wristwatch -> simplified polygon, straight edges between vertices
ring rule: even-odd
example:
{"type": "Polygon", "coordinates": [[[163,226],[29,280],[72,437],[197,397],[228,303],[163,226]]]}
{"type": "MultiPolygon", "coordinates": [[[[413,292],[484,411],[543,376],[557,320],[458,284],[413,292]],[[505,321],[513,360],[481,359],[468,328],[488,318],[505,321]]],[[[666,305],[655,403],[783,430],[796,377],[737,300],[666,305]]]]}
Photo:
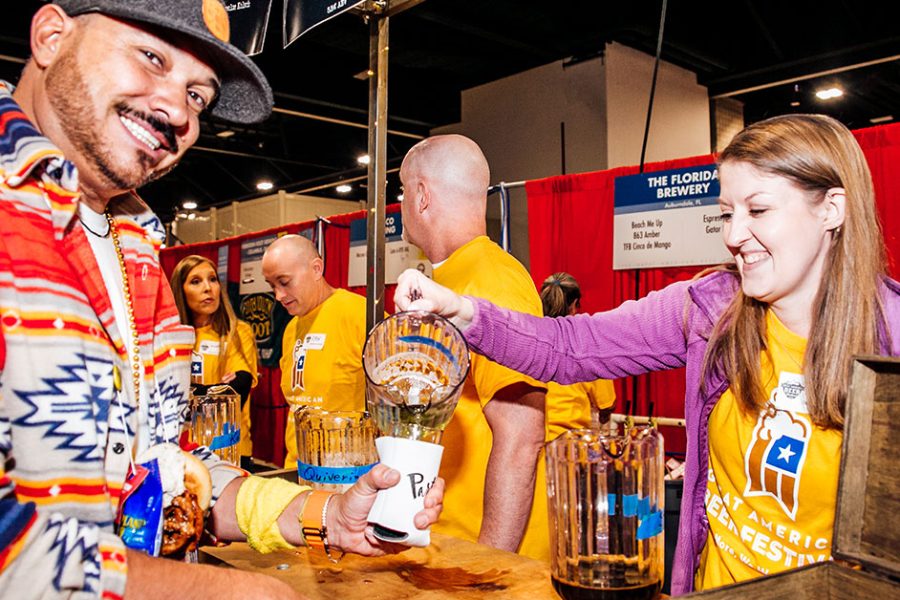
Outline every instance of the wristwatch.
{"type": "Polygon", "coordinates": [[[343,549],[336,558],[332,553],[328,542],[326,521],[328,506],[335,494],[318,490],[314,490],[309,494],[302,510],[300,518],[302,535],[307,547],[324,550],[325,554],[330,561],[336,564],[340,562],[344,555],[343,549]]]}
{"type": "Polygon", "coordinates": [[[327,542],[327,530],[325,520],[327,504],[332,495],[331,493],[318,490],[313,490],[309,495],[302,510],[300,519],[302,536],[308,548],[324,549],[327,542]]]}

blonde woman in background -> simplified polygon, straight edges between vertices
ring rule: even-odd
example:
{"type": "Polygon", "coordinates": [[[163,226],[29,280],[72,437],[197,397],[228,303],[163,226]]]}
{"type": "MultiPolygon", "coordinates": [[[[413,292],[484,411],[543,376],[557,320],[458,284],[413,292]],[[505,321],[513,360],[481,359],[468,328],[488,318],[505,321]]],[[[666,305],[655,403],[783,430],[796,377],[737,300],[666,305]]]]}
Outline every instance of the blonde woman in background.
{"type": "Polygon", "coordinates": [[[193,326],[197,332],[192,356],[191,371],[192,389],[203,391],[214,384],[227,384],[239,394],[241,399],[241,422],[240,455],[248,457],[252,456],[252,444],[250,434],[250,390],[257,385],[257,351],[254,334],[249,324],[236,318],[230,302],[222,300],[222,287],[212,261],[201,256],[191,255],[181,260],[173,271],[170,282],[182,323],[193,326]]]}
{"type": "MultiPolygon", "coordinates": [[[[546,440],[550,441],[566,430],[588,427],[592,424],[603,423],[608,420],[615,403],[615,390],[611,380],[599,379],[594,381],[563,385],[552,382],[548,383],[546,406],[546,440]]],[[[577,280],[567,272],[557,272],[546,278],[542,285],[540,293],[544,316],[551,317],[571,316],[581,312],[581,292],[577,280]]]]}

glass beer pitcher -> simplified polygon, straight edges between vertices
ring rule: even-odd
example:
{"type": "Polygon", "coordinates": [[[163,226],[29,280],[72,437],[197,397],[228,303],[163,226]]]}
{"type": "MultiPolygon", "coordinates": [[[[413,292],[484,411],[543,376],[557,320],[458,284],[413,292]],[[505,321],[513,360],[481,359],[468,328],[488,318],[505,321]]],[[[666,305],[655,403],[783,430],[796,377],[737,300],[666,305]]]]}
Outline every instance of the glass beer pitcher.
{"type": "Polygon", "coordinates": [[[662,584],[664,568],[664,458],[662,437],[654,427],[631,427],[621,434],[585,429],[567,431],[546,445],[546,454],[552,583],[557,592],[565,599],[656,599],[662,584]]]}
{"type": "Polygon", "coordinates": [[[397,313],[380,322],[369,334],[363,351],[363,362],[367,383],[367,404],[374,417],[380,435],[419,440],[439,444],[443,430],[451,419],[469,369],[468,347],[462,335],[451,322],[435,314],[419,311],[397,313]]]}
{"type": "Polygon", "coordinates": [[[241,434],[241,417],[240,396],[228,385],[218,385],[208,388],[205,393],[197,394],[191,393],[190,405],[191,409],[191,438],[194,443],[207,447],[222,459],[235,465],[240,465],[239,445],[241,434]]]}

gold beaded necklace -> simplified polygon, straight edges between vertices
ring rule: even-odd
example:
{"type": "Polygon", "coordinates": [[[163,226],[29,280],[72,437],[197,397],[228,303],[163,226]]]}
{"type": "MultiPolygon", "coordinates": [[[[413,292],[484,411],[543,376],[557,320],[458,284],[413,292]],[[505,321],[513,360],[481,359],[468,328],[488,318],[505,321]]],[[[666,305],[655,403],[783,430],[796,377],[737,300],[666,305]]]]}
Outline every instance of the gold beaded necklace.
{"type": "MultiPolygon", "coordinates": [[[[140,351],[139,339],[134,312],[134,303],[128,277],[124,255],[121,245],[118,230],[110,213],[108,209],[104,213],[109,224],[109,228],[122,275],[125,302],[133,344],[131,362],[136,406],[140,401],[140,387],[142,371],[142,361],[140,351]]],[[[122,387],[121,374],[116,366],[114,370],[114,384],[117,391],[121,391],[122,387]]]]}

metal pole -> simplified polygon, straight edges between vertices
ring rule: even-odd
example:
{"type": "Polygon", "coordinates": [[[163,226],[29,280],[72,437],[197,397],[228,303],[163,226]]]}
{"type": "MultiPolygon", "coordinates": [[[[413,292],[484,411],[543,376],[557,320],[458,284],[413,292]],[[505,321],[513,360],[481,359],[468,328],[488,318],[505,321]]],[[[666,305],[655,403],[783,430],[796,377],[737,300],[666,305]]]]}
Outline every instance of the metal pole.
{"type": "Polygon", "coordinates": [[[504,251],[510,252],[510,230],[511,226],[510,205],[510,200],[509,189],[502,181],[500,184],[500,202],[501,224],[501,246],[504,251]]]}
{"type": "Polygon", "coordinates": [[[387,124],[387,100],[389,17],[383,14],[385,3],[372,2],[369,11],[370,43],[369,50],[369,110],[368,153],[371,158],[368,169],[367,212],[367,330],[371,330],[384,316],[385,261],[385,235],[386,177],[387,151],[386,146],[387,124]]]}

